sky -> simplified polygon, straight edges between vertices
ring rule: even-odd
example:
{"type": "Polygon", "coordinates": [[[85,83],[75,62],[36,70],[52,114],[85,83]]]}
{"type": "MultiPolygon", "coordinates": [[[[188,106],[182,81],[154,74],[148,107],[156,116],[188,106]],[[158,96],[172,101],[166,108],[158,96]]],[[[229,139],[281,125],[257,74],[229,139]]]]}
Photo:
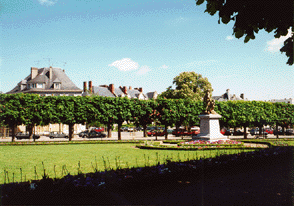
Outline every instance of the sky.
{"type": "Polygon", "coordinates": [[[261,29],[254,39],[245,44],[244,37],[237,39],[233,37],[233,22],[226,24],[218,24],[218,14],[211,16],[205,12],[206,3],[196,7],[195,0],[67,0],[3,0],[0,4],[0,91],[7,92],[14,88],[19,82],[30,74],[30,67],[36,67],[40,68],[52,66],[64,69],[69,78],[82,90],[84,81],[92,81],[94,86],[114,84],[115,87],[123,86],[142,87],[144,93],[155,91],[161,93],[171,86],[174,78],[182,72],[193,71],[207,77],[213,88],[213,96],[220,96],[229,88],[231,93],[239,96],[242,92],[248,100],[262,100],[294,98],[293,66],[286,65],[287,57],[279,51],[287,37],[275,39],[274,32],[268,33],[261,29]]]}

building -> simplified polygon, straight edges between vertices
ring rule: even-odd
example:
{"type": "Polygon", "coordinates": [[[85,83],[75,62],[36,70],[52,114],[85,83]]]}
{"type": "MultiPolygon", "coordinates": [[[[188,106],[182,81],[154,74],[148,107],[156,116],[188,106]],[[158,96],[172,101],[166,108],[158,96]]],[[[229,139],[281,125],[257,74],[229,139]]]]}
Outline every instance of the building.
{"type": "Polygon", "coordinates": [[[239,97],[234,94],[232,94],[234,95],[230,94],[230,89],[227,89],[226,92],[227,93],[225,93],[220,96],[212,96],[213,99],[219,101],[237,100],[245,100],[244,97],[244,93],[241,93],[239,97]]]}
{"type": "Polygon", "coordinates": [[[292,98],[287,99],[287,98],[283,99],[274,99],[267,101],[270,102],[274,102],[272,103],[281,102],[292,104],[294,104],[294,102],[292,98]]]}
{"type": "MultiPolygon", "coordinates": [[[[7,94],[22,93],[31,93],[38,94],[42,96],[81,96],[83,91],[75,85],[65,73],[65,71],[60,68],[54,68],[50,66],[49,68],[41,68],[31,67],[31,74],[19,82],[11,91],[7,92],[7,94]]],[[[68,133],[68,125],[60,124],[50,124],[46,126],[35,126],[34,130],[36,134],[49,134],[49,132],[61,132],[68,133]]],[[[74,127],[74,133],[78,133],[86,129],[84,125],[76,124],[74,127]]],[[[23,125],[17,127],[17,131],[24,132],[26,131],[26,127],[23,125]]]]}
{"type": "MultiPolygon", "coordinates": [[[[124,87],[121,86],[117,88],[114,87],[114,84],[107,85],[93,86],[92,85],[92,81],[89,81],[88,83],[89,89],[87,89],[87,82],[84,82],[83,91],[83,96],[94,95],[102,96],[107,97],[127,97],[131,99],[135,99],[134,98],[142,100],[147,100],[148,98],[147,94],[144,94],[142,88],[135,88],[133,89],[130,85],[129,87],[123,86],[124,87]]],[[[157,95],[157,91],[152,93],[156,93],[157,95]]],[[[156,96],[154,95],[154,97],[158,97],[156,96]]]]}
{"type": "Polygon", "coordinates": [[[7,94],[20,93],[32,93],[39,94],[42,96],[70,96],[82,96],[82,90],[77,87],[69,78],[65,73],[65,71],[60,68],[54,68],[50,66],[49,68],[41,68],[31,67],[31,74],[19,82],[11,91],[7,92],[7,94]]]}

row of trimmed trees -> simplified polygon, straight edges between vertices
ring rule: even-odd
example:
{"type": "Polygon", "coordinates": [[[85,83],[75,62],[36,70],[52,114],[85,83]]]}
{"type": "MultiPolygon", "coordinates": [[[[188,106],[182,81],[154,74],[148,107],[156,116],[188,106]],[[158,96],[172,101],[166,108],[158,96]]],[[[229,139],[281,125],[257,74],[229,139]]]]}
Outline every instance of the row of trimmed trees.
{"type": "MultiPolygon", "coordinates": [[[[176,128],[182,125],[190,126],[199,125],[199,120],[198,116],[203,110],[203,102],[180,99],[170,99],[144,100],[121,98],[115,98],[95,96],[80,97],[66,96],[51,96],[45,97],[34,94],[0,94],[0,123],[9,126],[12,130],[12,142],[15,136],[14,132],[17,125],[26,125],[29,130],[30,135],[32,136],[33,127],[37,125],[46,125],[56,123],[69,124],[69,141],[73,136],[74,124],[81,124],[97,122],[107,125],[109,138],[112,135],[110,129],[114,123],[118,125],[118,141],[121,137],[120,129],[124,121],[133,123],[144,128],[144,136],[146,136],[146,127],[153,122],[162,125],[167,129],[168,126],[176,126],[176,128]]],[[[256,101],[229,101],[225,102],[216,102],[215,111],[223,116],[220,121],[221,127],[250,127],[254,126],[260,128],[264,125],[281,125],[283,128],[293,124],[294,118],[294,105],[283,103],[275,103],[256,101]]]]}

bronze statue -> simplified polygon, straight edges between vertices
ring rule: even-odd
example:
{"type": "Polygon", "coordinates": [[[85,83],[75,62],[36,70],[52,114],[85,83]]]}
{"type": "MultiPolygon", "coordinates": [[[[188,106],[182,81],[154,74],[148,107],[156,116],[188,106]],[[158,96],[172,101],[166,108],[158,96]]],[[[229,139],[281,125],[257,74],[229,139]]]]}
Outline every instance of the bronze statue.
{"type": "Polygon", "coordinates": [[[207,89],[203,100],[204,106],[205,109],[204,114],[216,114],[216,112],[214,110],[215,106],[215,102],[211,97],[211,93],[210,89],[207,89]]]}

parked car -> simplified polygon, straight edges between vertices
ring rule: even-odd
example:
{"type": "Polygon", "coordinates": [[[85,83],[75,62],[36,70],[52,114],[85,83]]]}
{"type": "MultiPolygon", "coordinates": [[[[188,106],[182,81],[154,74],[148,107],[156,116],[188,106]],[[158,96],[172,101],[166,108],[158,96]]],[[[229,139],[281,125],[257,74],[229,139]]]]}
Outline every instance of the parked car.
{"type": "Polygon", "coordinates": [[[278,131],[275,129],[273,132],[274,136],[275,135],[279,134],[277,135],[283,135],[283,133],[281,129],[278,129],[278,131]]]}
{"type": "Polygon", "coordinates": [[[222,129],[220,132],[221,134],[230,136],[232,133],[230,129],[222,129]]]}
{"type": "MultiPolygon", "coordinates": [[[[259,129],[257,129],[259,128],[255,129],[254,128],[250,130],[250,134],[253,136],[254,135],[259,135],[259,129]]],[[[265,129],[262,129],[261,135],[263,135],[267,136],[268,134],[269,133],[263,130],[265,129]]]]}
{"type": "Polygon", "coordinates": [[[87,134],[84,135],[83,138],[99,138],[106,137],[106,134],[102,132],[98,132],[91,130],[93,131],[91,131],[87,134]]]}
{"type": "Polygon", "coordinates": [[[52,131],[49,135],[50,140],[51,139],[58,138],[69,138],[68,134],[53,132],[52,131]]]}
{"type": "MultiPolygon", "coordinates": [[[[19,140],[20,139],[29,139],[29,134],[28,133],[24,133],[21,132],[17,133],[15,137],[17,137],[15,138],[19,140]]],[[[40,137],[40,135],[37,135],[33,134],[33,139],[39,139],[40,137]]]]}
{"type": "Polygon", "coordinates": [[[244,135],[244,132],[240,131],[242,130],[238,130],[232,134],[235,136],[240,136],[244,135]]]}
{"type": "Polygon", "coordinates": [[[141,127],[136,127],[135,130],[138,131],[142,131],[144,129],[141,127]]]}
{"type": "Polygon", "coordinates": [[[147,132],[147,135],[150,136],[164,136],[165,135],[165,131],[161,130],[159,131],[151,130],[147,132]]]}
{"type": "Polygon", "coordinates": [[[135,128],[131,127],[130,126],[127,130],[128,132],[132,132],[136,131],[135,128]]]}
{"type": "Polygon", "coordinates": [[[83,131],[79,133],[79,137],[85,137],[83,136],[88,135],[89,131],[87,130],[86,130],[84,131],[83,131]]]}
{"type": "Polygon", "coordinates": [[[287,129],[285,133],[287,135],[294,135],[294,130],[292,129],[287,129]]]}
{"type": "Polygon", "coordinates": [[[92,130],[95,130],[97,132],[103,132],[104,130],[105,129],[101,127],[97,127],[92,130]]]}
{"type": "Polygon", "coordinates": [[[128,131],[128,127],[121,127],[120,131],[125,132],[123,131],[128,131]]]}

